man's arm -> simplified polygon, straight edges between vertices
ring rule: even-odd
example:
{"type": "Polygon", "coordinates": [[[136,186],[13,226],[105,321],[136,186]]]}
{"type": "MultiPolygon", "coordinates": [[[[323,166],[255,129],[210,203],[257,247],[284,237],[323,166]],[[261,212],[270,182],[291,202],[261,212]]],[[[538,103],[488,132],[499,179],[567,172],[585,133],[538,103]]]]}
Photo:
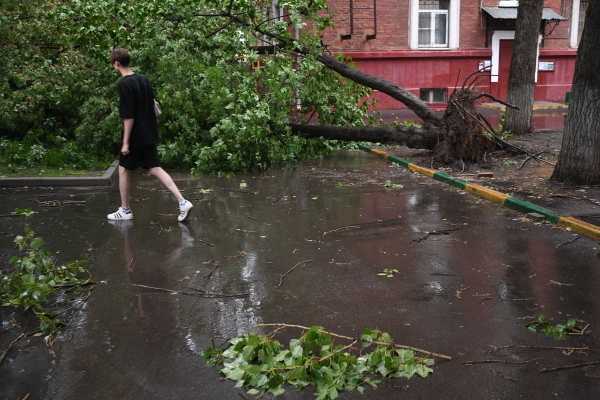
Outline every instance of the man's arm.
{"type": "Polygon", "coordinates": [[[129,142],[134,122],[134,119],[123,119],[123,125],[124,129],[123,136],[123,141],[122,146],[121,153],[125,155],[129,153],[129,142]]]}

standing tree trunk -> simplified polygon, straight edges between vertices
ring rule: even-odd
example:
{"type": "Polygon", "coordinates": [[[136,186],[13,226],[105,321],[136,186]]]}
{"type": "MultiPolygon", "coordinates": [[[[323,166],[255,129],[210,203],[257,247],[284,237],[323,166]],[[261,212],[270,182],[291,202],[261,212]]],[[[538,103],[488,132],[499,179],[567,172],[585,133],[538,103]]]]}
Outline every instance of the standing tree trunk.
{"type": "Polygon", "coordinates": [[[572,99],[569,108],[562,145],[557,165],[550,180],[573,184],[600,184],[600,40],[600,4],[599,0],[589,1],[583,32],[577,54],[572,91],[572,99]]]}
{"type": "Polygon", "coordinates": [[[518,135],[533,132],[532,110],[533,110],[537,53],[544,0],[519,0],[518,12],[515,24],[515,36],[513,53],[511,60],[508,85],[507,102],[518,107],[518,109],[507,108],[504,129],[518,135]]]}

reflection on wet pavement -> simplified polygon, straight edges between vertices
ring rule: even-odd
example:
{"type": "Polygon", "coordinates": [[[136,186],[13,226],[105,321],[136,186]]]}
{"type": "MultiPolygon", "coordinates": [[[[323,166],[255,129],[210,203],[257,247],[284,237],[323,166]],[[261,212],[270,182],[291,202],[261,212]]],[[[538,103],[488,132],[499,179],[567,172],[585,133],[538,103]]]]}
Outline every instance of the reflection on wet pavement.
{"type": "MultiPolygon", "coordinates": [[[[132,192],[135,220],[111,224],[103,218],[119,193],[89,190],[52,191],[54,197],[86,201],[84,206],[38,209],[34,217],[0,219],[1,231],[19,235],[27,222],[61,260],[90,259],[89,268],[98,283],[91,297],[53,347],[47,350],[39,337],[31,337],[12,350],[0,366],[0,378],[9,398],[75,399],[235,399],[252,397],[221,377],[198,356],[205,348],[252,330],[260,323],[286,323],[307,326],[320,325],[340,334],[355,337],[366,327],[389,332],[396,342],[452,356],[453,361],[437,361],[431,377],[387,382],[363,396],[345,392],[339,398],[400,398],[446,399],[534,397],[554,393],[560,398],[592,398],[600,391],[600,381],[587,375],[600,375],[600,367],[578,368],[542,374],[539,369],[593,361],[596,352],[564,354],[560,351],[527,348],[502,350],[492,356],[486,353],[495,347],[510,345],[590,347],[597,350],[599,275],[595,244],[586,238],[558,247],[574,238],[573,234],[544,224],[534,224],[505,209],[435,181],[392,166],[363,152],[337,152],[335,156],[228,178],[216,176],[179,177],[177,184],[195,204],[195,213],[188,223],[178,224],[170,195],[142,175],[132,178],[139,183],[132,192]],[[592,334],[560,341],[523,329],[524,318],[543,313],[558,323],[573,317],[590,324],[592,334]],[[460,362],[471,360],[524,361],[540,357],[544,358],[527,364],[496,363],[466,366],[460,362]],[[386,268],[399,270],[392,278],[376,275],[386,268]],[[401,186],[385,188],[388,181],[401,186]],[[201,297],[208,292],[220,297],[201,297]]],[[[0,214],[6,214],[45,191],[3,191],[0,214]]],[[[311,390],[289,391],[281,399],[314,399],[311,390]]],[[[14,254],[10,235],[2,235],[0,253],[14,254]]],[[[4,329],[12,313],[2,309],[4,329]]],[[[5,334],[0,343],[5,349],[11,339],[5,334]]]]}

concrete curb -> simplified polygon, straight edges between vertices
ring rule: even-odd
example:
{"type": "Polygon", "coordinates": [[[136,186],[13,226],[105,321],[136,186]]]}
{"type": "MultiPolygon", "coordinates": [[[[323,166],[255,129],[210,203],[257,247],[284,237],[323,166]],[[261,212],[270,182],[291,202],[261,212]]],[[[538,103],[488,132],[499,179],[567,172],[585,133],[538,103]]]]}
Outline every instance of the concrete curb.
{"type": "Polygon", "coordinates": [[[469,183],[461,179],[455,178],[448,174],[419,166],[401,158],[364,145],[359,145],[360,149],[400,165],[413,171],[450,185],[494,202],[504,207],[520,213],[526,214],[533,213],[541,214],[547,221],[600,242],[600,227],[585,222],[572,217],[560,215],[550,210],[480,185],[469,183]]]}
{"type": "Polygon", "coordinates": [[[84,186],[109,187],[117,180],[118,174],[118,169],[119,161],[115,160],[107,170],[102,177],[41,177],[37,178],[33,177],[23,178],[0,178],[0,187],[56,187],[58,186],[65,187],[84,186]]]}

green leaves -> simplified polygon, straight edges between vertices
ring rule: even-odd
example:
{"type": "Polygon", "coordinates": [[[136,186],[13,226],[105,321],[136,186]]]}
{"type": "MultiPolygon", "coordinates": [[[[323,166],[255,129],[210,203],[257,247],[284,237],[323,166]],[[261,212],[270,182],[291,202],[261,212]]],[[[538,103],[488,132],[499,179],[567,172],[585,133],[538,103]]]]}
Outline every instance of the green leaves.
{"type": "MultiPolygon", "coordinates": [[[[253,1],[238,0],[227,4],[239,22],[233,22],[224,17],[207,15],[222,14],[224,2],[213,0],[105,0],[93,2],[74,0],[66,2],[4,2],[0,4],[0,35],[7,39],[0,49],[0,124],[12,141],[0,150],[14,164],[56,162],[83,167],[90,155],[103,159],[112,154],[121,132],[116,85],[118,77],[108,63],[108,54],[113,47],[124,46],[131,51],[133,69],[148,76],[164,109],[159,122],[162,141],[159,149],[165,167],[189,168],[193,173],[229,173],[256,169],[329,153],[341,144],[321,139],[306,139],[291,135],[289,122],[307,122],[317,115],[320,125],[361,126],[368,117],[366,99],[371,91],[353,82],[344,81],[317,61],[314,54],[300,56],[293,51],[297,44],[286,20],[277,21],[269,14],[271,7],[259,7],[253,1]],[[253,48],[257,37],[264,37],[258,30],[287,39],[276,43],[275,54],[259,55],[253,48]],[[25,139],[22,151],[12,151],[25,139]]],[[[319,29],[331,26],[331,16],[326,13],[326,1],[290,0],[279,3],[292,23],[300,29],[300,41],[316,49],[321,49],[319,29]]]]}
{"type": "Polygon", "coordinates": [[[577,319],[569,319],[566,324],[558,324],[554,327],[544,314],[538,315],[536,320],[527,323],[522,326],[531,331],[540,331],[549,336],[559,339],[563,339],[567,338],[569,334],[581,334],[584,329],[580,326],[576,325],[577,319]]]}
{"type": "Polygon", "coordinates": [[[52,259],[49,251],[42,248],[44,242],[42,238],[36,237],[30,226],[25,226],[26,236],[17,236],[14,241],[18,245],[21,255],[12,257],[9,262],[13,265],[13,270],[6,274],[0,270],[0,298],[3,306],[14,306],[26,311],[32,309],[41,321],[42,332],[52,333],[59,330],[64,323],[53,319],[54,314],[43,310],[48,295],[55,292],[55,287],[59,285],[84,285],[90,280],[77,278],[78,274],[85,271],[84,267],[86,260],[73,261],[61,266],[56,265],[52,259]]]}
{"type": "Polygon", "coordinates": [[[386,268],[378,273],[377,275],[381,276],[385,276],[389,278],[393,277],[394,275],[394,273],[398,273],[400,272],[396,269],[386,268]]]}
{"type": "Polygon", "coordinates": [[[281,344],[268,336],[246,335],[230,340],[230,346],[226,349],[212,347],[203,352],[202,357],[207,358],[209,365],[224,365],[219,371],[229,379],[237,381],[236,387],[250,387],[248,394],[270,393],[276,396],[285,392],[284,385],[291,385],[293,389],[298,390],[310,385],[315,391],[319,400],[336,399],[340,391],[357,389],[362,394],[366,385],[376,388],[380,380],[372,380],[369,376],[374,374],[389,378],[404,377],[409,378],[416,374],[424,378],[434,371],[430,367],[435,362],[431,359],[415,357],[414,351],[396,348],[389,334],[376,330],[365,329],[361,337],[363,348],[372,346],[374,342],[378,342],[375,351],[357,356],[350,353],[353,343],[346,346],[333,344],[332,336],[319,326],[313,326],[299,338],[290,340],[289,349],[283,349],[281,344]]]}

